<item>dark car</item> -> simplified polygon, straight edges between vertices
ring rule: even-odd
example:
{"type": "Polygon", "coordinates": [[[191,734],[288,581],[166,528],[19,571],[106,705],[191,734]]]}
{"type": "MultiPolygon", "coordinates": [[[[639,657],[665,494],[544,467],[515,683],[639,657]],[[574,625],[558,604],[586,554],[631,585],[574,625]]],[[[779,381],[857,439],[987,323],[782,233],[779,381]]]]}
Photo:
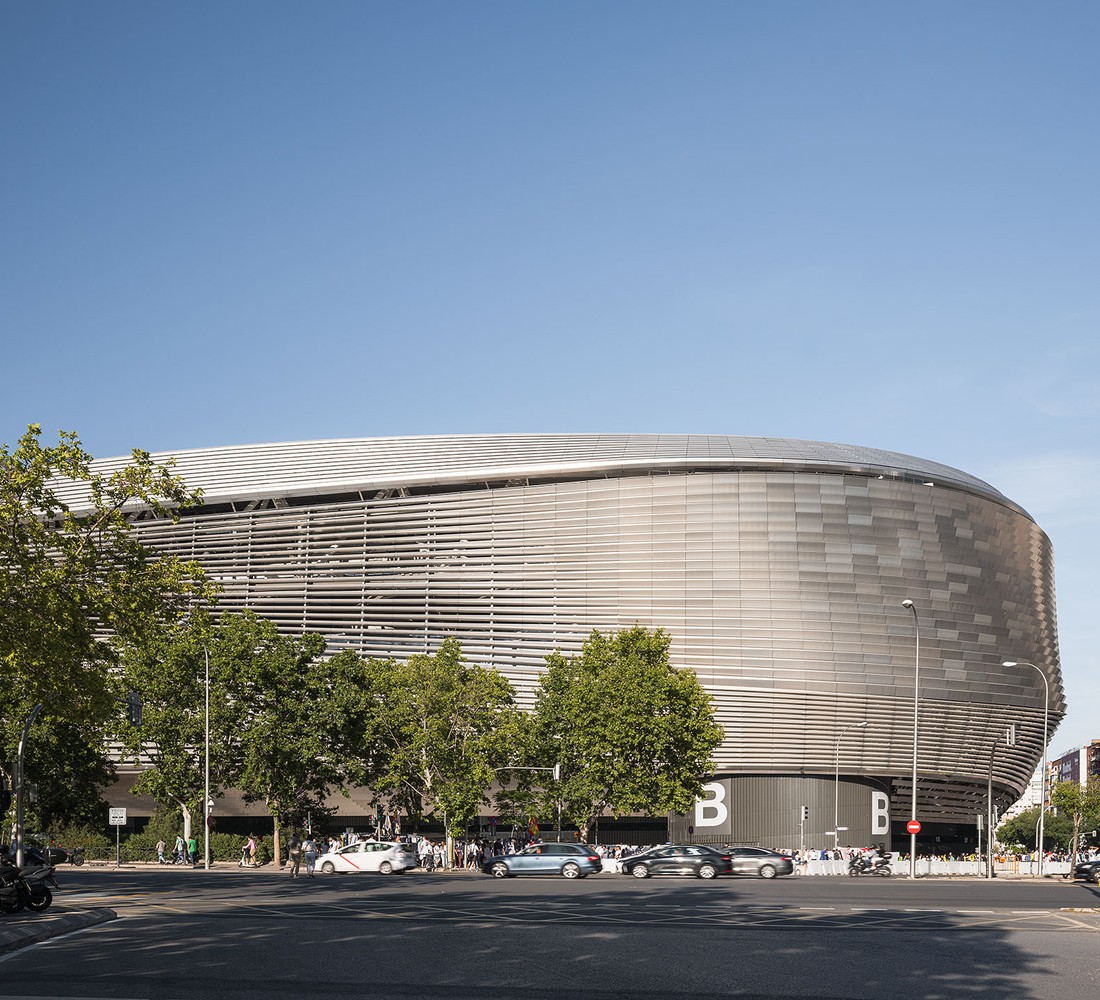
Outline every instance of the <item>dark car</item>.
{"type": "Polygon", "coordinates": [[[622,860],[619,864],[620,871],[638,878],[646,878],[652,875],[682,875],[710,879],[732,871],[730,853],[703,846],[689,845],[662,845],[622,860]]]}
{"type": "Polygon", "coordinates": [[[781,875],[791,875],[794,870],[793,860],[788,856],[768,849],[753,847],[732,847],[727,849],[732,861],[732,874],[755,876],[768,879],[781,875]]]}
{"type": "Polygon", "coordinates": [[[1073,878],[1095,883],[1100,884],[1100,859],[1079,862],[1074,868],[1073,873],[1073,878]]]}
{"type": "Polygon", "coordinates": [[[602,870],[602,859],[591,846],[574,844],[539,843],[531,845],[519,853],[486,858],[480,865],[480,870],[497,878],[503,878],[520,875],[558,875],[568,878],[582,878],[602,870]]]}

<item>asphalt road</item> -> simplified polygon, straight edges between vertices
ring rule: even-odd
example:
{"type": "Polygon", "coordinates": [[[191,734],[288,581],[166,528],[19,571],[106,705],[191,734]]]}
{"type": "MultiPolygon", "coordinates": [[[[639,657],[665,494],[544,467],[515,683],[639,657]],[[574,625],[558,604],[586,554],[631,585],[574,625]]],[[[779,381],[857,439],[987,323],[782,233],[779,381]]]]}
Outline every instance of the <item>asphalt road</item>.
{"type": "Polygon", "coordinates": [[[500,881],[474,875],[330,876],[307,881],[265,871],[65,870],[58,904],[112,906],[121,919],[0,959],[0,996],[150,998],[369,997],[373,1000],[524,998],[713,1000],[718,997],[935,1000],[970,997],[1016,1000],[1100,997],[1100,889],[1062,882],[816,878],[641,881],[609,874],[576,881],[543,878],[500,881]]]}

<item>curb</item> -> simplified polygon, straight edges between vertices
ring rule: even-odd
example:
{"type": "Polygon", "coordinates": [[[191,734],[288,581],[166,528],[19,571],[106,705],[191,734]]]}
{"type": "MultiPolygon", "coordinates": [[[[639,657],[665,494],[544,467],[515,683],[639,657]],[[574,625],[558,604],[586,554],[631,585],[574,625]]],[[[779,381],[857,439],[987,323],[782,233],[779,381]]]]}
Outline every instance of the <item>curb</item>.
{"type": "Polygon", "coordinates": [[[47,913],[38,914],[23,912],[13,915],[7,915],[0,919],[0,955],[16,951],[22,948],[115,919],[118,913],[108,908],[92,908],[85,910],[68,910],[58,907],[52,907],[47,913]]]}

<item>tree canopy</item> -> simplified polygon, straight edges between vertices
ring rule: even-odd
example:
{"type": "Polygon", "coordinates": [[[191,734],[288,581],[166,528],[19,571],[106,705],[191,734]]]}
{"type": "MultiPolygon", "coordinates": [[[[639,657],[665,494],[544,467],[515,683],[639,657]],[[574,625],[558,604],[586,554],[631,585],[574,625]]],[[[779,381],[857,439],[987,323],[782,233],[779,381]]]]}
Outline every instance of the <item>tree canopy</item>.
{"type": "Polygon", "coordinates": [[[518,772],[520,787],[540,787],[541,814],[550,816],[559,802],[564,815],[579,828],[584,841],[600,814],[686,812],[702,792],[703,779],[711,769],[711,757],[724,735],[714,720],[710,699],[692,670],[674,668],[669,661],[670,638],[666,632],[637,626],[609,635],[594,630],[576,657],[566,657],[558,650],[548,656],[525,746],[527,764],[560,765],[560,781],[529,778],[518,772]]]}
{"type": "Polygon", "coordinates": [[[466,823],[478,814],[498,768],[506,763],[517,726],[511,685],[496,671],[467,663],[457,639],[447,638],[435,654],[416,654],[403,664],[392,660],[366,660],[367,694],[373,705],[374,736],[362,749],[375,790],[413,816],[433,815],[441,819],[449,835],[464,831],[466,823]]]}
{"type": "MultiPolygon", "coordinates": [[[[103,752],[104,740],[120,714],[121,687],[116,672],[119,644],[147,634],[174,619],[192,595],[211,596],[214,590],[197,564],[150,551],[131,530],[131,517],[137,508],[160,517],[176,519],[180,510],[201,500],[201,491],[189,489],[169,464],[154,463],[147,452],[134,450],[127,464],[111,473],[97,472],[75,434],[61,431],[56,445],[42,445],[40,426],[31,424],[13,449],[0,445],[0,750],[10,761],[25,717],[36,702],[44,706],[26,755],[27,778],[33,781],[56,769],[91,779],[70,783],[86,791],[111,774],[103,752]],[[66,481],[81,483],[88,501],[77,511],[60,498],[58,486],[66,481]],[[48,743],[52,756],[48,760],[41,751],[48,743]]],[[[46,823],[91,809],[94,803],[68,795],[44,799],[39,818],[46,823]]]]}

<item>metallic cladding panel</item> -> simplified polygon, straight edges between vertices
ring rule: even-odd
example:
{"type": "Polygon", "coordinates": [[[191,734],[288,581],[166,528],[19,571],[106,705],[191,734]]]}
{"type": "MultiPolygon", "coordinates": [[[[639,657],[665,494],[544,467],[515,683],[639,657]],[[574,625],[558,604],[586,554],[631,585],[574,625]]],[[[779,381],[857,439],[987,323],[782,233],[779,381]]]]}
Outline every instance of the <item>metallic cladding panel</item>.
{"type": "MultiPolygon", "coordinates": [[[[676,472],[664,467],[650,475],[602,475],[529,485],[522,479],[401,496],[401,489],[279,507],[242,493],[234,509],[188,516],[179,523],[138,521],[149,544],[200,561],[225,588],[223,608],[251,608],[289,630],[315,630],[328,637],[330,651],[351,646],[366,655],[404,657],[456,635],[469,659],[501,669],[529,702],[547,650],[577,651],[588,632],[640,623],[670,632],[675,663],[694,668],[713,697],[726,738],[714,761],[719,774],[832,774],[838,730],[865,719],[871,726],[848,734],[841,746],[841,773],[893,781],[895,813],[907,802],[912,746],[914,631],[901,600],[915,600],[921,622],[921,815],[971,819],[975,795],[984,794],[990,747],[1006,721],[1020,723],[1020,743],[994,756],[994,782],[1003,800],[1021,792],[1041,754],[1043,690],[1035,669],[1000,667],[1003,659],[1035,662],[1051,681],[1052,730],[1065,708],[1059,673],[1051,550],[1046,536],[1022,511],[981,482],[956,472],[951,487],[910,475],[779,468],[676,472]]],[[[806,442],[767,442],[767,452],[807,459],[806,442]]],[[[722,439],[704,438],[708,456],[722,439]]],[[[525,459],[517,443],[513,462],[525,459]]]]}

